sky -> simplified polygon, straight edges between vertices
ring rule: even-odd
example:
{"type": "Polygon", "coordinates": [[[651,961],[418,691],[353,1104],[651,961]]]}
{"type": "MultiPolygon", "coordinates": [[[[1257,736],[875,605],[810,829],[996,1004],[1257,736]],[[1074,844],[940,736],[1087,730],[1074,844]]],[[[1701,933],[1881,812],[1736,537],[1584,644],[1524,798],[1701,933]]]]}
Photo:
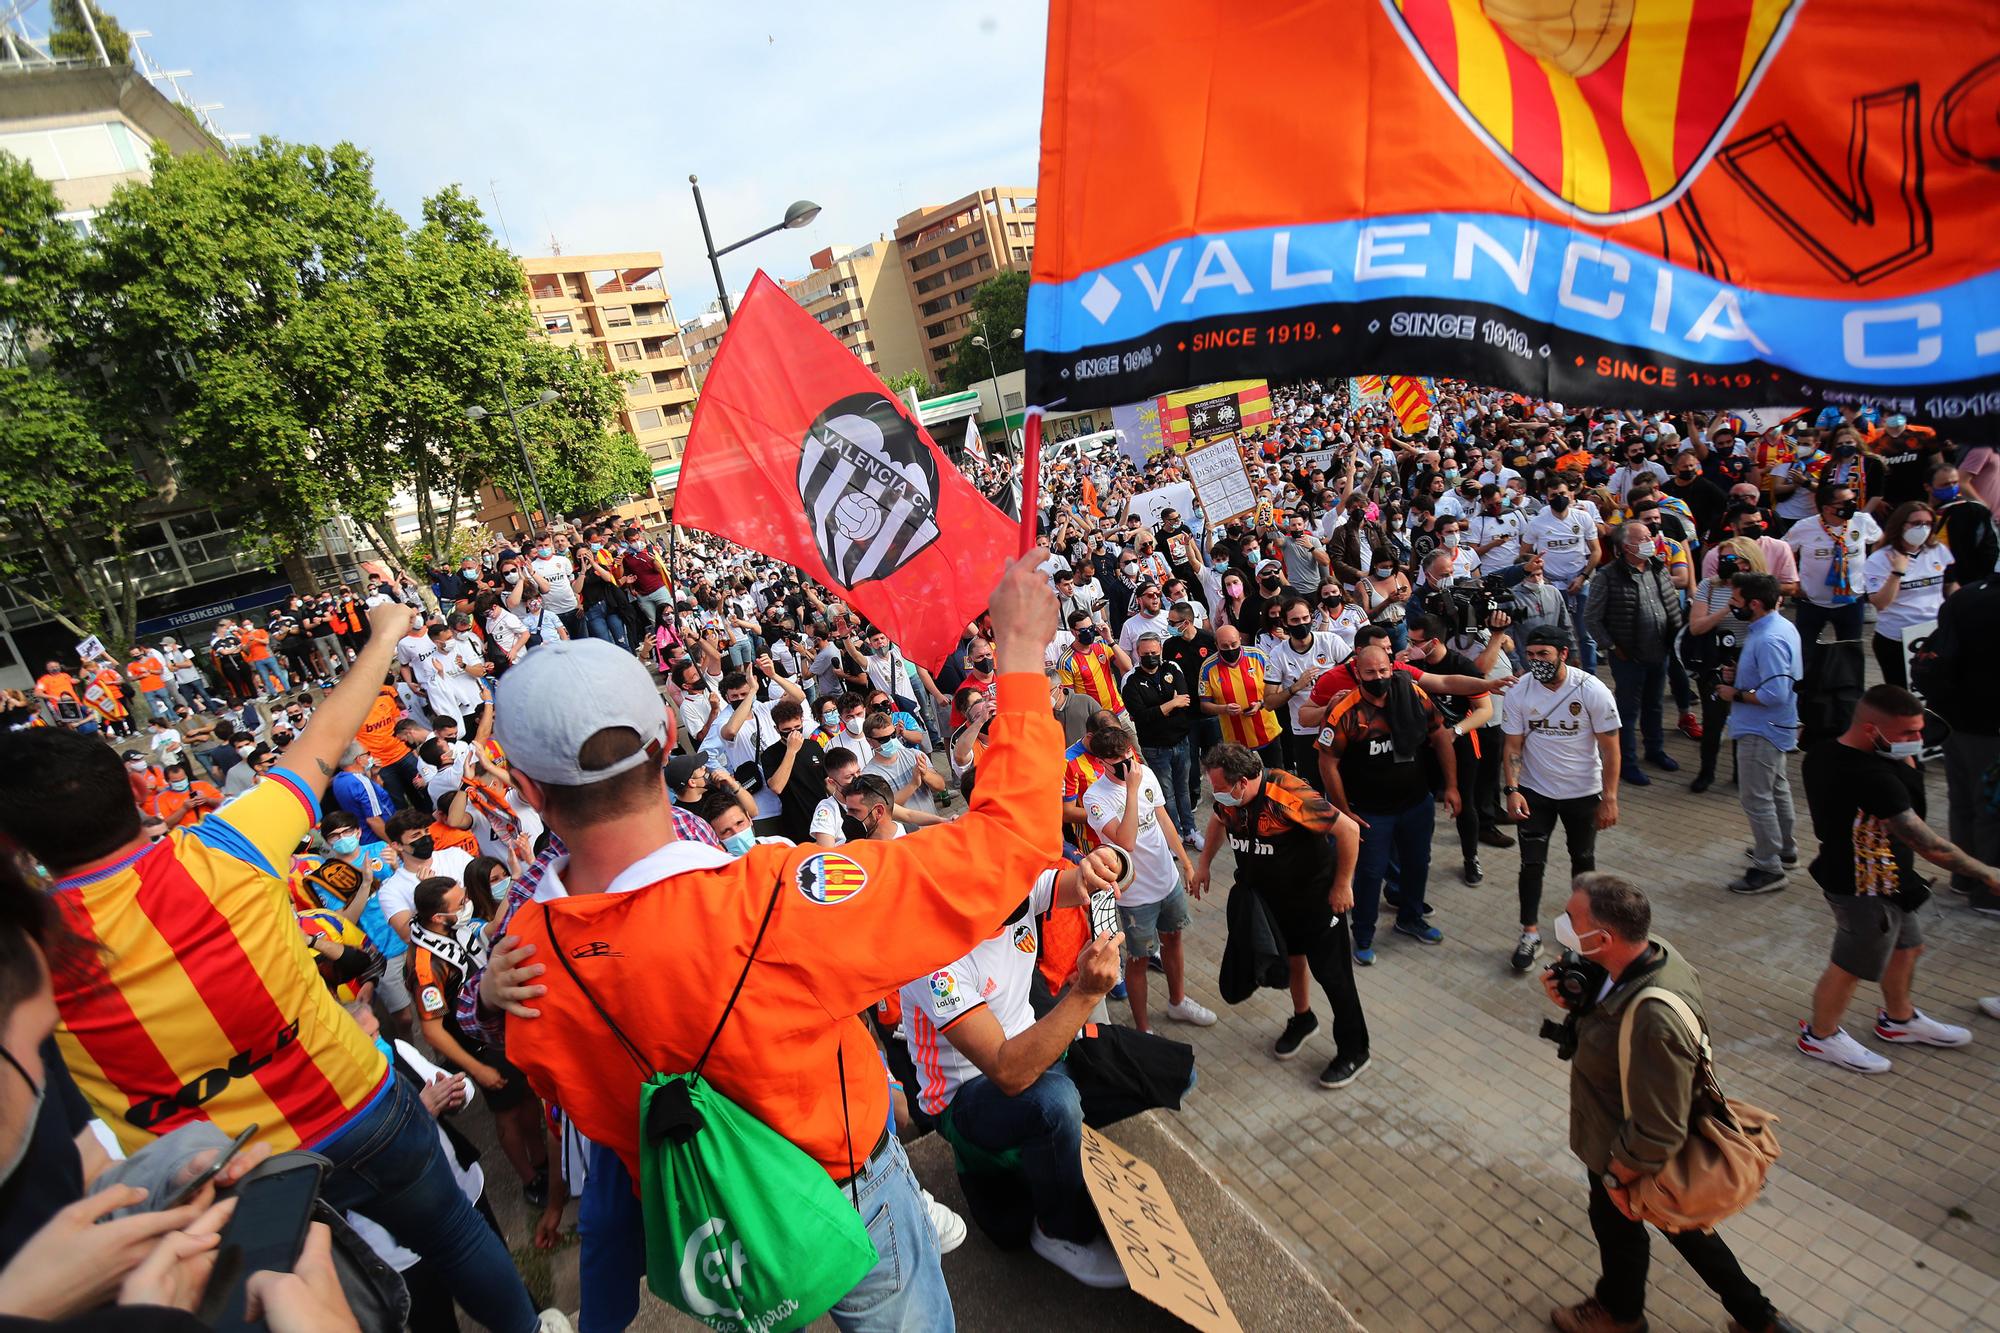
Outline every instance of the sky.
{"type": "MultiPolygon", "coordinates": [[[[751,0],[483,0],[99,0],[127,29],[151,31],[140,45],[157,66],[194,72],[182,85],[194,101],[223,103],[213,114],[224,131],[326,144],[349,140],[373,155],[377,185],[387,203],[413,218],[423,197],[455,181],[477,196],[495,230],[519,255],[549,255],[552,235],[566,254],[660,249],[677,311],[686,322],[715,296],[687,177],[697,173],[718,246],[777,222],[795,198],[823,206],[813,225],[773,235],[722,260],[733,293],[761,266],[778,278],[802,276],[814,251],[889,234],[901,214],[991,185],[1035,185],[1046,0],[834,5],[751,0]]],[[[39,35],[46,11],[29,16],[39,35]]]]}

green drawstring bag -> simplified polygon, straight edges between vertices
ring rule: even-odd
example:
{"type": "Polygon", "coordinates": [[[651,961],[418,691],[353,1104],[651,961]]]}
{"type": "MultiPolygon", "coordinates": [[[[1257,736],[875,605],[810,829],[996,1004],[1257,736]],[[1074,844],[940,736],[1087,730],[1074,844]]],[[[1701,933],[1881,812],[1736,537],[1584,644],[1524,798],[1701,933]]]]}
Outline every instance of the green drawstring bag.
{"type": "MultiPolygon", "coordinates": [[[[782,880],[773,893],[742,973],[700,1058],[689,1073],[657,1073],[585,986],[560,946],[551,950],[640,1070],[640,1190],[649,1287],[654,1294],[712,1328],[732,1333],[786,1333],[811,1323],[846,1295],[879,1260],[859,1213],[858,1189],[850,1200],[816,1161],[701,1077],[702,1069],[735,1006],[775,908],[782,880]]],[[[556,945],[553,917],[544,903],[544,920],[552,946],[556,945]]],[[[845,1105],[844,1063],[840,1070],[845,1105]]]]}

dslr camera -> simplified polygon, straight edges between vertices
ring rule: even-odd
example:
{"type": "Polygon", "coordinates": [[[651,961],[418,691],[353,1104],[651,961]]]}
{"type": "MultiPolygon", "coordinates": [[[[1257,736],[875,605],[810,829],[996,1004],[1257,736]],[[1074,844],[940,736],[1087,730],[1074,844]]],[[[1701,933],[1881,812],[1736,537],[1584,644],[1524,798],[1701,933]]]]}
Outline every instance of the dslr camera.
{"type": "Polygon", "coordinates": [[[1538,1035],[1556,1045],[1559,1060],[1568,1061],[1573,1058],[1577,1047],[1577,1025],[1579,1018],[1594,1008],[1608,973],[1602,966],[1566,949],[1544,970],[1552,980],[1557,1000],[1567,1012],[1564,1021],[1543,1020],[1538,1035]]]}
{"type": "Polygon", "coordinates": [[[1458,636],[1479,635],[1489,628],[1495,612],[1510,609],[1513,602],[1512,592],[1502,576],[1490,575],[1476,580],[1457,580],[1439,587],[1442,597],[1431,601],[1427,607],[1442,620],[1451,634],[1458,636]]]}

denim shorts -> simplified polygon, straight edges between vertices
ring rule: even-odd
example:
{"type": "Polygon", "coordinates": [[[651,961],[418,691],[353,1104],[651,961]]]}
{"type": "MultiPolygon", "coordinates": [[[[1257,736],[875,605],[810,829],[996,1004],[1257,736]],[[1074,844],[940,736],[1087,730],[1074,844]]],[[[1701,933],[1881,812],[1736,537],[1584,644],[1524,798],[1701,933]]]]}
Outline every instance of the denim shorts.
{"type": "Polygon", "coordinates": [[[1125,951],[1128,959],[1150,954],[1157,945],[1161,934],[1181,932],[1190,921],[1187,896],[1184,887],[1177,883],[1166,897],[1154,902],[1132,907],[1120,906],[1118,910],[1121,927],[1125,936],[1125,951]]]}

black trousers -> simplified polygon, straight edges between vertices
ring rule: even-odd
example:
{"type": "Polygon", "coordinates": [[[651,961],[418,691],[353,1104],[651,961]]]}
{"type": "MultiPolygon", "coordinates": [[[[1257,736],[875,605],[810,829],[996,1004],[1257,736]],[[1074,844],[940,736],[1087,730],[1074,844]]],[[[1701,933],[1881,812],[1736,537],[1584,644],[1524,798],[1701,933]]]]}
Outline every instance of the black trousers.
{"type": "Polygon", "coordinates": [[[1726,722],[1731,710],[1731,702],[1716,698],[1715,691],[1721,680],[1716,676],[1702,675],[1695,680],[1701,702],[1701,721],[1703,735],[1699,743],[1700,773],[1714,778],[1726,722]]]}
{"type": "MultiPolygon", "coordinates": [[[[1597,1176],[1590,1180],[1589,1217],[1600,1251],[1601,1275],[1593,1294],[1612,1316],[1621,1321],[1634,1321],[1643,1315],[1650,1260],[1650,1243],[1646,1225],[1619,1212],[1597,1176]]],[[[1715,1292],[1732,1318],[1748,1330],[1764,1329],[1775,1317],[1774,1307],[1744,1271],[1720,1234],[1712,1232],[1662,1233],[1709,1288],[1715,1292]]]]}
{"type": "Polygon", "coordinates": [[[1528,819],[1517,827],[1520,851],[1520,870],[1518,886],[1521,924],[1525,927],[1538,921],[1543,879],[1551,845],[1551,836],[1558,821],[1563,825],[1572,877],[1594,869],[1596,830],[1594,820],[1602,795],[1568,799],[1551,798],[1525,787],[1521,790],[1530,809],[1528,819]]]}
{"type": "Polygon", "coordinates": [[[1310,734],[1301,734],[1291,731],[1288,724],[1279,741],[1284,751],[1287,768],[1305,781],[1316,791],[1324,793],[1323,781],[1318,762],[1317,732],[1310,734]]]}
{"type": "Polygon", "coordinates": [[[1504,740],[1500,727],[1487,727],[1454,738],[1456,786],[1461,799],[1460,811],[1455,821],[1463,859],[1469,862],[1478,858],[1480,832],[1497,828],[1501,822],[1499,802],[1499,769],[1504,740]]]}
{"type": "Polygon", "coordinates": [[[1288,957],[1304,957],[1309,972],[1325,994],[1332,1011],[1332,1032],[1337,1056],[1362,1061],[1369,1055],[1369,1035],[1354,975],[1352,930],[1347,915],[1304,911],[1301,904],[1288,893],[1266,893],[1259,889],[1283,935],[1288,957]]]}

